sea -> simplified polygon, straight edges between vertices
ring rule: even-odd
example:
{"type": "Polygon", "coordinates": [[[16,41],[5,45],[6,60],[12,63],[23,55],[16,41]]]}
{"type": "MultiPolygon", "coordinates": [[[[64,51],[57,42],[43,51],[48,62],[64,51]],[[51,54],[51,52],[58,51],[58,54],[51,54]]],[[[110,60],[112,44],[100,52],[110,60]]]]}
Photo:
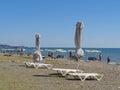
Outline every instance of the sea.
{"type": "MultiPolygon", "coordinates": [[[[83,56],[82,60],[88,60],[88,57],[94,57],[98,58],[99,54],[99,52],[86,52],[86,50],[97,50],[101,51],[102,57],[102,61],[107,62],[107,57],[109,56],[110,57],[110,61],[113,62],[115,62],[120,63],[120,48],[82,48],[84,52],[84,58],[83,56]]],[[[69,59],[69,51],[72,51],[72,54],[74,57],[76,48],[70,48],[66,47],[68,48],[64,47],[60,48],[62,47],[41,47],[40,49],[43,56],[48,56],[49,51],[50,52],[53,52],[54,56],[61,55],[62,55],[67,59],[69,59]],[[59,49],[64,50],[64,52],[61,52],[55,51],[55,50],[59,49]]],[[[25,51],[22,53],[25,55],[29,55],[34,53],[35,52],[35,48],[33,47],[24,47],[25,51]]],[[[2,53],[2,50],[5,49],[13,49],[15,54],[16,54],[18,49],[20,48],[18,47],[4,47],[0,46],[0,53],[2,53]]]]}

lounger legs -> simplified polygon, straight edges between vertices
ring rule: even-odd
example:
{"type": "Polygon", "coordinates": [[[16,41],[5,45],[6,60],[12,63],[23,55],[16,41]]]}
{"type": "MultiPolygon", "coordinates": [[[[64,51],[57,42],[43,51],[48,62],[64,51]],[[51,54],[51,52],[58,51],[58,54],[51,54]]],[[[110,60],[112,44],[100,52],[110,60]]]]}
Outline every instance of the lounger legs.
{"type": "MultiPolygon", "coordinates": [[[[95,79],[99,81],[102,79],[103,75],[101,76],[94,76],[95,79]]],[[[79,77],[81,81],[84,81],[89,77],[91,76],[85,76],[83,79],[80,75],[79,77]]]]}
{"type": "Polygon", "coordinates": [[[104,75],[69,75],[71,76],[78,77],[81,81],[85,81],[88,77],[92,77],[99,81],[103,78],[104,75]]]}
{"type": "Polygon", "coordinates": [[[27,62],[25,64],[26,67],[32,67],[37,69],[41,67],[46,67],[44,68],[50,69],[54,66],[50,64],[37,63],[27,62]]]}
{"type": "Polygon", "coordinates": [[[57,72],[62,74],[62,76],[67,76],[65,75],[69,72],[65,71],[57,71],[57,72]]]}
{"type": "Polygon", "coordinates": [[[41,67],[46,67],[44,68],[50,69],[54,66],[51,65],[36,65],[35,68],[37,69],[41,67]]]}
{"type": "Polygon", "coordinates": [[[95,77],[99,82],[103,77],[104,75],[100,75],[102,76],[95,76],[95,77]]]}

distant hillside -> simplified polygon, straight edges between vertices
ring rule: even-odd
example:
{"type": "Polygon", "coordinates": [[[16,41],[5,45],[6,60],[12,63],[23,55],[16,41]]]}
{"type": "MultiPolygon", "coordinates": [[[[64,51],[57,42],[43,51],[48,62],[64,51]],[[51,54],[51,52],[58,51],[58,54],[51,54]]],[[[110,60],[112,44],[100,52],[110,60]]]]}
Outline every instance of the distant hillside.
{"type": "Polygon", "coordinates": [[[20,47],[26,48],[23,46],[16,46],[6,45],[0,44],[0,48],[22,48],[20,47]]]}

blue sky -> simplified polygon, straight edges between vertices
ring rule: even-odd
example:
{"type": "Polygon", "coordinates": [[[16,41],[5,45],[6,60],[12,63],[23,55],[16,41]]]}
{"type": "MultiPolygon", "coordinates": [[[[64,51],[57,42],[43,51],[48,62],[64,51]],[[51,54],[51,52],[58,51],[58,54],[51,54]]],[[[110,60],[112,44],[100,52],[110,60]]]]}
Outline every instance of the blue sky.
{"type": "Polygon", "coordinates": [[[35,34],[38,33],[41,35],[40,43],[41,47],[75,47],[74,43],[74,39],[76,22],[80,21],[84,22],[82,47],[107,47],[107,48],[111,47],[120,48],[120,5],[120,0],[0,0],[0,44],[17,45],[31,46],[35,46],[35,34]]]}

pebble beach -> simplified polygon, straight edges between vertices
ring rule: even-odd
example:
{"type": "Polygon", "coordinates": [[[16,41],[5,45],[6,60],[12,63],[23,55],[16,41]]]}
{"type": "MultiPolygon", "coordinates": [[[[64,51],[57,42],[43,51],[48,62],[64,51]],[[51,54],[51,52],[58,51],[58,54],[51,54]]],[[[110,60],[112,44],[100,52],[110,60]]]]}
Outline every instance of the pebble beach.
{"type": "MultiPolygon", "coordinates": [[[[106,62],[90,61],[79,60],[79,69],[82,70],[87,73],[99,73],[104,75],[102,79],[100,81],[94,80],[88,80],[82,81],[78,79],[67,79],[59,74],[57,72],[50,69],[42,68],[37,69],[33,68],[26,68],[24,63],[27,61],[15,60],[1,60],[0,63],[0,90],[120,90],[120,65],[107,64],[106,62]]],[[[53,68],[61,68],[76,69],[78,62],[77,62],[73,60],[57,59],[53,59],[47,58],[43,61],[46,63],[52,64],[53,66],[53,68]]],[[[32,60],[28,60],[31,61],[32,63],[32,60]]]]}

